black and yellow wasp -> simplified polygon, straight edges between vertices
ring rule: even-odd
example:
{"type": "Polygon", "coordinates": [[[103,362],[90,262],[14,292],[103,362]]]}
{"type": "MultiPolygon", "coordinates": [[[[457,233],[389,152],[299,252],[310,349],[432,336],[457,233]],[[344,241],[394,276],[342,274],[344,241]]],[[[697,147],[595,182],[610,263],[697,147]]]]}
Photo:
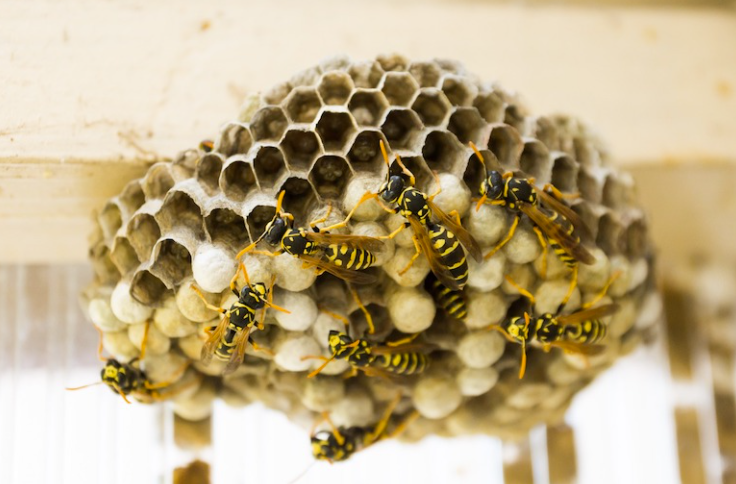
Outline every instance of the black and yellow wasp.
{"type": "Polygon", "coordinates": [[[506,276],[506,280],[520,292],[531,304],[530,312],[525,311],[523,315],[510,318],[498,325],[489,326],[489,329],[499,330],[510,342],[522,345],[522,353],[519,379],[523,378],[526,366],[526,347],[528,343],[533,342],[540,344],[545,351],[549,351],[551,347],[557,347],[567,352],[588,355],[597,354],[605,348],[598,343],[604,340],[607,333],[607,326],[599,319],[613,314],[619,309],[617,304],[609,304],[591,309],[605,294],[608,288],[619,274],[615,274],[604,287],[603,291],[588,303],[584,304],[580,310],[567,315],[560,315],[563,305],[557,310],[557,314],[545,313],[537,317],[533,316],[535,299],[531,293],[517,285],[510,277],[506,276]]]}
{"type": "Polygon", "coordinates": [[[443,212],[432,200],[442,191],[437,175],[433,172],[438,186],[437,191],[429,196],[415,188],[415,177],[405,166],[401,160],[400,156],[396,155],[396,160],[407,180],[397,174],[391,175],[389,158],[384,144],[381,140],[380,145],[384,160],[387,166],[387,181],[382,185],[377,193],[366,193],[359,201],[357,205],[376,197],[382,202],[397,205],[393,209],[380,204],[387,212],[401,214],[407,221],[385,238],[394,238],[399,232],[408,227],[413,228],[413,240],[416,252],[407,265],[398,274],[402,274],[409,270],[420,253],[425,253],[432,271],[445,286],[457,291],[466,285],[468,278],[468,266],[463,246],[475,260],[480,261],[482,257],[480,247],[472,236],[462,226],[457,212],[451,212],[454,218],[443,212]]]}
{"type": "Polygon", "coordinates": [[[374,344],[364,339],[353,339],[347,334],[332,329],[328,336],[328,343],[332,356],[328,358],[320,356],[309,356],[304,358],[312,358],[323,359],[325,363],[308,375],[309,378],[316,376],[334,359],[346,359],[352,368],[351,376],[360,370],[371,376],[391,377],[393,375],[407,376],[421,373],[429,367],[430,360],[426,352],[432,348],[429,344],[409,344],[416,335],[401,340],[380,345],[374,344]]]}
{"type": "Polygon", "coordinates": [[[419,416],[418,412],[413,411],[398,420],[393,429],[389,430],[389,426],[395,409],[401,399],[400,393],[388,405],[381,419],[374,425],[363,427],[346,427],[337,428],[331,421],[328,414],[323,413],[322,418],[316,425],[326,420],[331,429],[312,433],[311,440],[312,454],[316,460],[325,460],[331,463],[346,460],[358,451],[362,450],[382,440],[397,437],[419,416]]]}
{"type": "Polygon", "coordinates": [[[549,241],[549,245],[562,262],[573,271],[570,289],[563,303],[569,298],[577,282],[578,263],[591,264],[595,263],[595,258],[581,243],[578,233],[587,229],[577,214],[560,200],[567,197],[551,185],[547,185],[541,190],[535,187],[533,178],[522,178],[514,176],[512,172],[501,173],[495,170],[488,170],[483,157],[475,145],[471,141],[470,145],[487,173],[480,187],[481,197],[478,202],[476,210],[484,203],[502,206],[514,214],[515,218],[507,234],[484,258],[489,258],[504,246],[513,236],[521,218],[522,213],[527,215],[532,222],[544,252],[542,262],[546,273],[547,245],[545,238],[549,241]]]}
{"type": "Polygon", "coordinates": [[[459,320],[464,320],[467,315],[467,301],[463,290],[452,290],[444,285],[431,273],[425,280],[425,288],[432,297],[437,305],[449,316],[459,320]]]}
{"type": "Polygon", "coordinates": [[[203,364],[208,364],[214,355],[221,360],[228,361],[223,374],[230,374],[239,367],[244,358],[246,348],[249,341],[255,350],[269,351],[256,344],[251,337],[251,333],[254,329],[263,330],[266,309],[270,307],[276,310],[289,313],[286,309],[276,306],[272,302],[273,279],[270,288],[262,283],[251,284],[244,266],[241,262],[230,284],[230,289],[239,299],[226,309],[210,304],[200,290],[193,285],[191,287],[203,301],[207,308],[220,312],[223,316],[220,322],[211,332],[202,349],[201,360],[203,364]],[[236,281],[241,271],[244,275],[246,284],[239,292],[236,286],[236,281]],[[256,318],[256,312],[259,308],[262,312],[260,318],[256,318]]]}
{"type": "Polygon", "coordinates": [[[327,272],[348,282],[359,284],[368,284],[376,281],[376,276],[361,271],[370,267],[376,262],[376,253],[383,249],[383,242],[376,238],[366,236],[334,234],[328,232],[347,225],[348,217],[342,222],[320,230],[317,225],[328,218],[332,207],[330,206],[325,216],[310,223],[311,231],[304,228],[293,228],[294,215],[283,212],[281,208],[285,192],[281,191],[278,198],[274,219],[268,223],[262,235],[254,242],[243,250],[235,257],[239,260],[247,251],[272,256],[285,252],[299,258],[308,266],[316,267],[319,274],[327,272]],[[281,246],[276,252],[252,251],[263,238],[271,246],[281,246]]]}
{"type": "Polygon", "coordinates": [[[138,363],[145,358],[145,348],[148,330],[148,321],[142,344],[141,355],[126,363],[122,363],[113,358],[105,358],[101,355],[103,351],[102,342],[102,335],[100,331],[100,343],[98,349],[98,358],[105,363],[100,374],[101,380],[95,383],[67,389],[73,391],[101,384],[105,384],[115,393],[121,396],[126,403],[131,403],[127,397],[132,396],[145,403],[171,398],[185,388],[170,392],[163,391],[173,383],[189,367],[188,363],[181,368],[170,381],[154,383],[149,380],[144,371],[140,369],[138,363]]]}
{"type": "Polygon", "coordinates": [[[208,140],[203,140],[199,143],[198,148],[198,149],[204,153],[209,153],[213,151],[214,149],[214,142],[211,140],[206,139],[208,140]]]}

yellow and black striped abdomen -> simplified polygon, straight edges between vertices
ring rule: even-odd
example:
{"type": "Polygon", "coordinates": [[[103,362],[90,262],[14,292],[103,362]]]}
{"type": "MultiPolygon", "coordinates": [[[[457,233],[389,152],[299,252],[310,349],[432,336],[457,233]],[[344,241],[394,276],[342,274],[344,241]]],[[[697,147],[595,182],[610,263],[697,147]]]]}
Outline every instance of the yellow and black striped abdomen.
{"type": "Polygon", "coordinates": [[[376,256],[368,250],[360,248],[355,248],[342,244],[331,244],[325,249],[324,256],[330,263],[342,268],[353,270],[361,270],[371,267],[376,261],[376,256]]]}
{"type": "MultiPolygon", "coordinates": [[[[550,246],[556,255],[568,268],[573,269],[577,266],[578,260],[556,240],[552,237],[548,236],[550,246]]],[[[548,214],[548,216],[552,222],[562,227],[566,233],[570,235],[574,239],[576,244],[580,244],[580,238],[574,233],[574,227],[571,222],[556,212],[552,212],[548,214]]]]}
{"type": "Polygon", "coordinates": [[[442,225],[429,223],[428,226],[430,240],[433,246],[438,253],[443,264],[449,271],[452,277],[461,289],[468,281],[468,266],[464,250],[456,236],[442,225]]]}
{"type": "Polygon", "coordinates": [[[564,326],[564,340],[584,344],[594,344],[603,340],[607,333],[607,326],[599,320],[593,319],[570,325],[564,326]]]}
{"type": "Polygon", "coordinates": [[[430,274],[425,285],[427,291],[431,294],[437,305],[441,308],[450,316],[463,321],[467,315],[467,303],[463,291],[452,290],[443,285],[437,278],[430,274]]]}
{"type": "Polygon", "coordinates": [[[376,355],[371,365],[384,369],[389,372],[400,375],[412,375],[421,373],[429,366],[429,358],[426,354],[418,352],[410,352],[398,353],[382,354],[376,355]]]}

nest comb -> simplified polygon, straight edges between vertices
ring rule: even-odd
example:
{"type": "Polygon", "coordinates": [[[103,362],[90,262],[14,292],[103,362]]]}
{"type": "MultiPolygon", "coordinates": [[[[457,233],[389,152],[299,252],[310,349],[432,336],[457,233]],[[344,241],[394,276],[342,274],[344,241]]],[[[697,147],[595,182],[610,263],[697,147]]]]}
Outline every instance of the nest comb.
{"type": "MultiPolygon", "coordinates": [[[[90,319],[103,331],[106,351],[124,362],[138,357],[146,321],[152,321],[144,366],[151,380],[179,379],[174,409],[182,417],[195,420],[210,415],[212,400],[218,397],[235,406],[259,401],[308,426],[321,411],[329,411],[336,425],[372,425],[398,389],[404,395],[399,411],[418,410],[421,416],[408,430],[405,437],[483,433],[508,437],[525,434],[533,425],[561,419],[573,396],[621,355],[629,352],[649,333],[658,315],[647,309],[653,296],[652,254],[645,216],[637,204],[631,177],[610,166],[602,143],[583,123],[568,116],[532,116],[512,92],[478,79],[453,60],[414,62],[398,55],[357,62],[344,58],[329,59],[262,94],[248,97],[237,120],[223,126],[210,153],[187,149],[172,161],[153,164],[143,178],[132,181],[98,213],[90,251],[95,278],[82,297],[90,319]],[[345,327],[323,310],[346,316],[359,336],[366,329],[364,318],[341,280],[316,274],[287,253],[273,258],[249,254],[244,259],[251,281],[268,281],[276,275],[275,303],[292,311],[290,315],[269,311],[265,330],[253,334],[258,343],[273,350],[273,355],[248,349],[243,366],[225,378],[217,361],[204,366],[199,360],[206,328],[216,323],[220,315],[205,308],[190,287],[193,282],[203,289],[211,303],[227,307],[234,301],[228,285],[236,270],[235,254],[260,235],[273,214],[278,192],[285,191],[284,206],[301,226],[325,213],[328,202],[335,209],[327,222],[340,220],[367,190],[376,191],[386,178],[379,141],[401,157],[416,176],[419,189],[433,192],[436,172],[443,190],[434,201],[446,211],[455,210],[486,252],[507,233],[512,217],[503,207],[484,205],[478,212],[471,205],[485,172],[468,144],[474,142],[490,165],[536,178],[538,186],[549,182],[563,192],[580,192],[572,205],[592,233],[587,245],[597,262],[580,267],[579,282],[566,308],[572,311],[599,292],[613,272],[619,272],[606,297],[620,306],[610,320],[605,352],[584,360],[557,350],[529,349],[527,375],[519,380],[519,348],[485,327],[505,319],[519,294],[503,277],[507,275],[536,294],[538,312],[554,311],[568,288],[568,271],[550,250],[545,280],[540,277],[542,252],[531,225],[524,220],[510,242],[489,260],[471,264],[467,290],[468,314],[463,322],[447,317],[423,288],[429,267],[423,255],[406,274],[398,274],[414,251],[410,232],[389,241],[380,261],[380,283],[358,290],[377,324],[374,341],[383,341],[393,331],[423,333],[421,339],[437,346],[429,371],[400,383],[363,375],[344,380],[347,362],[335,360],[316,379],[305,376],[322,362],[302,359],[305,355],[327,354],[327,332],[345,327]],[[189,361],[189,368],[180,376],[176,370],[189,361]]],[[[363,235],[386,235],[403,221],[370,202],[358,209],[348,230],[363,235]]]]}

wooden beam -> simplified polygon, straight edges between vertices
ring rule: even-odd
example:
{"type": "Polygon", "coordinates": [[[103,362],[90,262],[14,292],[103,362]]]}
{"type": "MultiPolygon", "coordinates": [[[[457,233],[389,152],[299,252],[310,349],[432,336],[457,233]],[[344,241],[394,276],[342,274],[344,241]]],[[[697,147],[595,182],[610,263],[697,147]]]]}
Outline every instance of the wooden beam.
{"type": "MultiPolygon", "coordinates": [[[[0,106],[0,262],[79,261],[85,258],[90,213],[122,188],[127,180],[141,175],[150,160],[171,156],[216,133],[218,125],[235,117],[245,93],[263,90],[330,55],[346,51],[355,59],[397,50],[411,58],[450,57],[464,62],[469,71],[523,93],[533,113],[569,112],[594,125],[608,141],[617,162],[631,166],[644,162],[659,166],[691,160],[736,160],[736,50],[736,14],[732,8],[685,8],[682,1],[677,8],[628,7],[627,1],[608,2],[606,9],[575,5],[540,7],[471,2],[408,2],[397,5],[387,0],[350,3],[334,0],[304,3],[293,0],[276,4],[223,0],[203,11],[198,5],[174,1],[121,3],[74,0],[62,3],[44,0],[37,2],[8,2],[0,19],[0,30],[7,41],[0,59],[0,106]]],[[[730,4],[713,1],[708,6],[730,4]]]]}

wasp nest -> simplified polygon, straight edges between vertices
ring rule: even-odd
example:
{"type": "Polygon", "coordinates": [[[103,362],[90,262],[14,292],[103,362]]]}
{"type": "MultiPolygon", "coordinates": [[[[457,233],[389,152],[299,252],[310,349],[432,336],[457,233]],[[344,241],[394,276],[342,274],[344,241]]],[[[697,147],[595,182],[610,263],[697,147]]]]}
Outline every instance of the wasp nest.
{"type": "MultiPolygon", "coordinates": [[[[305,71],[265,93],[247,99],[237,120],[224,125],[210,153],[189,149],[172,161],[153,164],[142,179],[132,181],[100,211],[90,253],[96,276],[84,296],[90,318],[104,332],[103,345],[114,357],[127,362],[138,356],[147,321],[151,321],[145,360],[140,363],[153,382],[182,378],[170,385],[176,412],[188,420],[206,417],[216,396],[235,406],[259,401],[308,426],[321,411],[329,411],[336,425],[361,426],[375,423],[388,402],[403,391],[400,414],[416,408],[421,417],[410,426],[405,437],[483,433],[508,437],[524,433],[536,424],[560,419],[576,392],[641,341],[657,318],[652,271],[652,254],[645,216],[637,205],[631,177],[609,166],[601,143],[581,122],[566,116],[532,116],[512,92],[479,80],[453,61],[412,62],[398,55],[364,62],[335,58],[305,71]],[[334,207],[327,224],[341,219],[367,191],[377,191],[387,175],[378,142],[382,141],[403,159],[424,192],[435,192],[434,170],[443,190],[434,200],[444,211],[458,210],[464,225],[487,254],[508,231],[514,217],[505,207],[488,205],[474,209],[484,171],[468,142],[476,143],[490,168],[535,178],[538,187],[549,182],[563,192],[581,194],[569,202],[591,232],[583,242],[596,259],[593,265],[580,264],[578,282],[565,309],[570,313],[599,293],[614,272],[618,273],[605,298],[620,308],[608,321],[605,352],[584,358],[555,349],[549,352],[529,347],[526,377],[519,379],[521,348],[486,328],[511,316],[520,293],[504,279],[505,274],[536,295],[536,312],[555,311],[569,288],[570,272],[550,250],[543,270],[542,249],[530,221],[524,216],[512,240],[489,259],[471,263],[466,293],[468,313],[462,321],[448,316],[425,290],[424,282],[430,270],[426,257],[420,256],[409,271],[399,274],[414,252],[410,230],[387,242],[378,262],[379,283],[357,288],[375,323],[375,334],[366,333],[366,321],[343,281],[327,274],[319,276],[286,253],[274,258],[248,253],[243,259],[252,282],[269,282],[275,274],[274,302],[291,313],[267,312],[264,331],[253,332],[254,341],[272,352],[248,350],[240,369],[224,377],[218,359],[205,366],[199,359],[207,328],[215,325],[221,314],[206,308],[191,287],[200,287],[213,305],[228,307],[235,299],[228,285],[237,268],[235,254],[260,236],[275,212],[277,195],[284,190],[284,209],[295,216],[295,226],[304,226],[334,207]],[[421,375],[393,380],[362,374],[346,380],[347,361],[333,360],[316,379],[306,376],[323,362],[303,356],[329,354],[327,333],[345,328],[330,312],[350,319],[351,334],[380,344],[408,333],[422,333],[416,342],[432,345],[429,368],[421,375]]],[[[350,233],[375,236],[389,233],[404,221],[399,215],[387,215],[374,200],[360,206],[347,229],[350,233]]]]}

